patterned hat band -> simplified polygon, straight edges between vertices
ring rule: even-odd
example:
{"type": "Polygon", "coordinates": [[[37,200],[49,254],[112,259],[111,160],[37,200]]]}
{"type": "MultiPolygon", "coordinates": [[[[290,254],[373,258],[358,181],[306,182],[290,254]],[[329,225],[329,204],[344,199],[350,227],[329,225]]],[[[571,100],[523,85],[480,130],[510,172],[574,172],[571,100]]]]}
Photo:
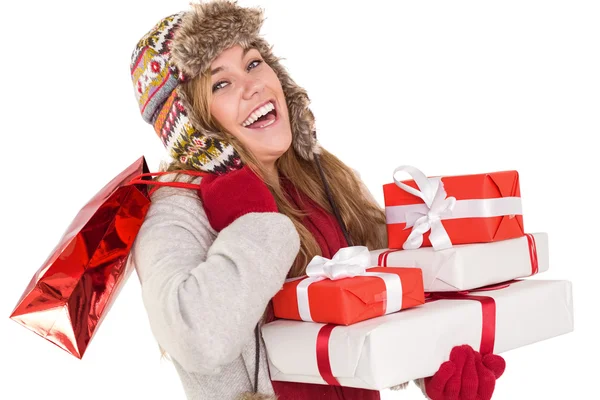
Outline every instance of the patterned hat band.
{"type": "Polygon", "coordinates": [[[307,160],[313,160],[313,154],[320,152],[316,138],[313,115],[309,108],[310,101],[305,90],[297,85],[272,53],[269,44],[259,35],[264,18],[262,9],[238,7],[236,2],[217,0],[208,3],[190,4],[191,9],[163,18],[137,43],[131,58],[131,74],[135,94],[143,119],[152,125],[171,157],[195,169],[221,174],[233,169],[239,169],[242,165],[239,155],[230,143],[222,139],[222,133],[211,131],[200,123],[201,119],[180,90],[179,84],[202,74],[223,51],[237,44],[252,44],[261,54],[264,60],[274,71],[280,80],[289,112],[293,138],[292,145],[298,155],[307,160]]]}

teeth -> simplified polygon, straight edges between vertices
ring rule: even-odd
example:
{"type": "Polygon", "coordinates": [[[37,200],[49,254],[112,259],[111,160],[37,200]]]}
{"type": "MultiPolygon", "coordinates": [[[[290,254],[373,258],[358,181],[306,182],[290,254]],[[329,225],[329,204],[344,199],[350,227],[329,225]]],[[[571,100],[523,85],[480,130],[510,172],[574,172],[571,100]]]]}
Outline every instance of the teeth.
{"type": "Polygon", "coordinates": [[[274,109],[274,105],[270,101],[269,103],[255,111],[250,116],[242,125],[245,127],[255,122],[257,119],[266,114],[274,109]]]}

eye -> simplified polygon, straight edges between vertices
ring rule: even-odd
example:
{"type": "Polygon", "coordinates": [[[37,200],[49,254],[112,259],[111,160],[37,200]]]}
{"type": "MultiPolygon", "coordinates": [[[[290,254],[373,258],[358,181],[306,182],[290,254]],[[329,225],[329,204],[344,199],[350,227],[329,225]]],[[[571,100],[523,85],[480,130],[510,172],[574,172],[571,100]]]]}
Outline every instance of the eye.
{"type": "MultiPolygon", "coordinates": [[[[212,89],[213,93],[217,90],[221,89],[222,88],[221,84],[226,83],[226,81],[222,80],[213,85],[212,89]]],[[[259,65],[264,61],[260,59],[255,59],[248,64],[248,68],[247,69],[254,64],[257,63],[255,67],[251,68],[252,69],[256,68],[259,65]]]]}
{"type": "Polygon", "coordinates": [[[249,66],[255,63],[259,63],[256,66],[260,65],[263,61],[261,59],[257,59],[252,61],[251,62],[249,65],[249,66]]]}
{"type": "Polygon", "coordinates": [[[225,81],[221,81],[219,82],[214,85],[213,84],[212,91],[213,93],[217,90],[221,88],[221,87],[218,86],[222,84],[222,83],[226,83],[225,81]]]}

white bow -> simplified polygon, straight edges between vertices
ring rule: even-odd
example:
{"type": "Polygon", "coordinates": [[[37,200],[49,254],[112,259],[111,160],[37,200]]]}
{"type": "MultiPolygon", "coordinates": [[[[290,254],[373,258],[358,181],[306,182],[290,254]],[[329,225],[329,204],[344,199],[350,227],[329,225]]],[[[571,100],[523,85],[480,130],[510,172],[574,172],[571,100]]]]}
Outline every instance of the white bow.
{"type": "Polygon", "coordinates": [[[330,259],[320,256],[314,256],[310,263],[306,266],[306,273],[309,277],[336,280],[365,274],[367,268],[371,266],[370,252],[366,246],[349,246],[341,249],[330,259]]]}
{"type": "Polygon", "coordinates": [[[406,223],[406,229],[412,227],[412,231],[403,245],[403,249],[407,250],[419,248],[423,242],[423,236],[427,231],[431,231],[429,238],[433,248],[436,250],[441,250],[452,247],[452,243],[441,221],[442,218],[452,215],[452,211],[456,203],[456,197],[448,197],[441,178],[427,178],[421,171],[414,167],[405,165],[399,167],[394,170],[393,178],[396,185],[407,192],[422,199],[427,207],[427,213],[417,211],[409,212],[405,215],[406,223]],[[411,187],[397,180],[395,176],[398,171],[407,172],[414,180],[420,190],[411,187]]]}
{"type": "Polygon", "coordinates": [[[385,287],[385,314],[399,311],[402,307],[402,295],[403,291],[401,279],[398,275],[393,273],[371,272],[367,272],[366,269],[372,267],[370,250],[365,246],[351,246],[340,249],[331,260],[321,256],[315,256],[307,266],[306,271],[308,277],[303,279],[296,287],[299,314],[302,321],[313,321],[311,313],[308,293],[308,289],[311,284],[328,279],[335,280],[358,276],[364,276],[377,277],[383,280],[385,287]]]}

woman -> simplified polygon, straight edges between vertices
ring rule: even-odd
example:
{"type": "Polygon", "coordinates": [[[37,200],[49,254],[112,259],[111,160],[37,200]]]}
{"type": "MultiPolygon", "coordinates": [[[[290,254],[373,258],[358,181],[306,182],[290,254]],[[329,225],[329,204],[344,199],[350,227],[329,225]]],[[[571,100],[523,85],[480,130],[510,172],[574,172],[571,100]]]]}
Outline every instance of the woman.
{"type": "MultiPolygon", "coordinates": [[[[153,333],[163,350],[169,354],[181,378],[188,399],[196,399],[380,399],[378,391],[322,385],[271,381],[259,326],[274,319],[270,302],[287,278],[304,275],[305,267],[315,254],[330,258],[342,247],[360,244],[372,249],[386,247],[385,214],[353,170],[318,145],[308,95],[288,75],[259,34],[263,19],[262,10],[238,7],[235,2],[217,1],[191,5],[191,10],[164,18],[139,41],[132,55],[131,70],[136,95],[143,118],[153,126],[174,160],[164,171],[193,170],[207,172],[204,177],[194,179],[200,190],[162,187],[154,192],[150,208],[130,254],[141,282],[143,299],[153,333]]],[[[160,180],[186,180],[186,174],[168,174],[160,180]]]]}
{"type": "MultiPolygon", "coordinates": [[[[231,2],[220,1],[191,5],[191,10],[164,18],[140,40],[132,56],[132,77],[143,118],[152,124],[175,161],[162,170],[206,170],[207,176],[192,181],[200,184],[200,191],[162,187],[153,194],[151,207],[131,252],[142,286],[143,298],[153,332],[161,347],[170,355],[190,399],[230,399],[256,392],[253,398],[306,399],[379,399],[378,391],[318,385],[270,381],[264,345],[259,336],[258,326],[273,319],[270,302],[286,278],[303,275],[305,267],[315,254],[330,258],[342,247],[352,244],[378,248],[386,246],[384,213],[350,168],[318,145],[314,131],[314,120],[305,91],[294,83],[259,33],[263,21],[262,10],[242,8],[231,2]],[[331,185],[325,186],[321,173],[331,185]]],[[[166,179],[186,180],[185,175],[169,174],[166,179]]]]}

